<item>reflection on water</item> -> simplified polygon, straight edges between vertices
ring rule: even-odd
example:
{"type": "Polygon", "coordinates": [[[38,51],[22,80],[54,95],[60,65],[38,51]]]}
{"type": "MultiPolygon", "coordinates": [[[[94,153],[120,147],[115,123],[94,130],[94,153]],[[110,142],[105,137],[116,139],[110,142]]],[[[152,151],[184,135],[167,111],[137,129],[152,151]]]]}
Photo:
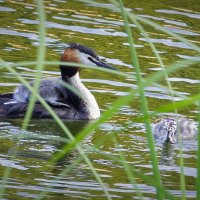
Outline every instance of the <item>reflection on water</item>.
{"type": "MultiPolygon", "coordinates": [[[[65,144],[69,142],[68,138],[59,126],[52,120],[32,120],[26,132],[21,130],[22,119],[0,119],[0,151],[0,171],[2,177],[9,166],[12,170],[6,186],[5,199],[23,199],[39,197],[41,192],[48,191],[47,199],[106,199],[102,187],[95,179],[87,164],[81,160],[77,150],[73,150],[62,159],[57,162],[53,168],[48,164],[53,155],[61,151],[65,144]],[[65,169],[69,171],[63,175],[59,174],[65,169]],[[73,163],[75,159],[79,159],[75,165],[73,163]]],[[[129,48],[122,20],[112,3],[80,0],[78,1],[46,0],[45,5],[47,20],[45,25],[47,29],[46,39],[47,51],[46,60],[51,61],[56,61],[60,59],[60,55],[68,42],[79,42],[95,49],[102,60],[129,74],[129,77],[118,77],[111,74],[89,70],[81,70],[81,76],[83,82],[92,92],[97,100],[102,112],[111,106],[113,102],[121,96],[125,96],[130,88],[137,89],[137,85],[135,77],[135,70],[131,63],[129,48]]],[[[111,197],[121,199],[136,199],[136,189],[129,181],[122,165],[118,162],[121,151],[128,163],[145,175],[152,176],[152,169],[149,150],[144,123],[141,119],[140,99],[137,95],[134,100],[127,105],[120,108],[116,115],[90,134],[81,144],[84,151],[89,157],[95,169],[104,182],[111,197]],[[116,136],[118,144],[114,143],[112,135],[116,136]]],[[[38,17],[35,3],[31,1],[5,1],[0,1],[1,21],[0,33],[1,37],[1,56],[8,64],[22,61],[35,61],[39,39],[38,32],[38,17]]],[[[129,10],[140,16],[158,23],[173,32],[181,35],[199,45],[200,26],[199,5],[193,0],[189,4],[184,0],[180,3],[171,1],[163,6],[163,2],[155,0],[151,1],[125,1],[126,5],[129,10]]],[[[185,97],[199,93],[199,65],[193,65],[170,75],[169,79],[174,90],[173,97],[163,80],[162,85],[151,85],[145,88],[145,94],[148,99],[150,112],[173,100],[179,101],[185,97]]],[[[180,153],[179,145],[166,144],[155,144],[158,155],[159,165],[163,183],[168,190],[174,195],[181,196],[179,177],[180,173],[179,161],[180,153]]],[[[196,53],[188,45],[165,34],[154,28],[144,25],[145,29],[148,33],[152,42],[156,45],[157,50],[166,66],[180,59],[196,59],[196,53]]],[[[135,47],[139,55],[142,76],[146,78],[155,72],[162,69],[155,56],[149,48],[143,35],[139,33],[135,25],[130,23],[135,37],[135,47]]],[[[187,141],[183,143],[184,173],[186,180],[186,196],[191,199],[195,198],[196,157],[197,141],[187,141]]],[[[11,92],[19,82],[15,77],[4,68],[0,68],[1,75],[0,86],[0,93],[11,92]]],[[[154,188],[138,177],[136,177],[137,186],[146,199],[156,199],[156,192],[154,188]]],[[[72,121],[63,122],[75,137],[90,122],[72,121]]],[[[35,66],[20,66],[15,69],[26,79],[30,80],[34,79],[35,66]]],[[[189,106],[179,111],[179,114],[196,120],[198,111],[195,106],[189,106]]],[[[46,66],[43,77],[54,76],[59,76],[59,70],[57,66],[46,66]]],[[[163,113],[172,117],[174,113],[163,113]]]]}
{"type": "MultiPolygon", "coordinates": [[[[166,10],[161,9],[157,10],[154,10],[157,12],[171,14],[183,15],[184,16],[197,19],[200,19],[200,14],[196,14],[192,13],[184,12],[173,10],[166,10]]],[[[193,12],[192,10],[191,12],[193,12]]]]}
{"type": "Polygon", "coordinates": [[[161,153],[161,158],[160,163],[161,165],[172,166],[174,165],[175,160],[174,155],[175,157],[174,153],[175,155],[174,150],[174,145],[170,144],[172,143],[167,142],[166,141],[163,145],[161,153]]]}

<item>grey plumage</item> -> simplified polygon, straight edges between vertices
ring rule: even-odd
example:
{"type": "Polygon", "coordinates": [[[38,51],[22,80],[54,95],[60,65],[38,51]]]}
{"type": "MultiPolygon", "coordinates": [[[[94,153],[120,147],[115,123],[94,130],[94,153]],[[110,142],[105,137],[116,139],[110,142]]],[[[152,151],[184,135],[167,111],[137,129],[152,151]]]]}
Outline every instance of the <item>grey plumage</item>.
{"type": "MultiPolygon", "coordinates": [[[[64,86],[60,84],[60,79],[53,78],[51,79],[45,79],[41,81],[38,92],[43,99],[48,103],[53,106],[57,106],[70,107],[66,104],[65,103],[65,99],[67,99],[67,93],[65,93],[65,88],[64,86]]],[[[15,90],[13,96],[13,97],[16,102],[24,103],[28,103],[31,95],[31,91],[30,91],[23,85],[19,85],[15,90]]],[[[29,83],[32,87],[34,83],[33,81],[29,83]]]]}

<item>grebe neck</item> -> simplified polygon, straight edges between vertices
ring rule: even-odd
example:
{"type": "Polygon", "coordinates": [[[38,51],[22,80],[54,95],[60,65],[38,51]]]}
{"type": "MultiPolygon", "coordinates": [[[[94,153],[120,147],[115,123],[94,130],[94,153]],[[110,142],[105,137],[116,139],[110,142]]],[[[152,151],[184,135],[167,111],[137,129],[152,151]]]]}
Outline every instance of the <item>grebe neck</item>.
{"type": "Polygon", "coordinates": [[[68,90],[67,94],[69,96],[66,98],[70,98],[71,103],[73,104],[75,109],[79,112],[79,115],[82,115],[83,119],[85,114],[86,117],[87,115],[89,119],[95,119],[99,117],[100,115],[100,111],[97,103],[94,97],[91,93],[84,85],[81,81],[80,76],[79,78],[79,73],[78,71],[75,75],[69,78],[68,78],[65,76],[63,81],[74,87],[80,95],[78,95],[71,91],[71,89],[69,93],[69,89],[66,90],[68,90]]]}

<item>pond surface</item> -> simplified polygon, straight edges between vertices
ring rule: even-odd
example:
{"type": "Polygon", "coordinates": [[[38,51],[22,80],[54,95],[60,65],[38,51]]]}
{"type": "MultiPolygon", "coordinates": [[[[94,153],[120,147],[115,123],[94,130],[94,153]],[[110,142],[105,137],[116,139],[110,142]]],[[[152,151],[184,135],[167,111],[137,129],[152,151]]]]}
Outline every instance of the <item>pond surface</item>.
{"type": "MultiPolygon", "coordinates": [[[[83,161],[72,167],[70,171],[60,179],[56,179],[64,168],[70,166],[73,160],[79,157],[78,151],[73,151],[66,157],[55,165],[53,169],[48,165],[48,160],[63,147],[64,143],[57,140],[58,136],[67,137],[53,120],[32,120],[28,129],[23,134],[36,135],[30,139],[24,138],[17,140],[16,136],[23,132],[20,128],[22,123],[21,119],[10,120],[6,119],[0,119],[0,174],[3,178],[6,169],[11,171],[5,190],[4,199],[33,199],[39,197],[41,192],[46,188],[48,192],[45,199],[106,199],[105,195],[100,184],[97,182],[88,166],[83,161]],[[12,157],[16,147],[17,155],[12,157]]],[[[47,30],[46,40],[47,46],[47,61],[58,61],[67,43],[76,42],[86,45],[94,49],[106,63],[111,64],[125,73],[134,74],[135,70],[131,63],[129,49],[122,18],[117,11],[108,9],[114,7],[108,1],[58,0],[46,0],[45,5],[47,20],[46,24],[47,30]]],[[[111,159],[112,155],[118,156],[121,151],[129,163],[146,175],[152,175],[150,155],[145,130],[144,123],[141,119],[140,99],[136,99],[128,105],[122,107],[116,115],[93,132],[83,143],[83,148],[87,154],[96,170],[106,186],[109,193],[113,199],[136,199],[136,190],[129,181],[121,165],[111,159]],[[117,135],[118,145],[111,140],[102,140],[111,133],[117,135]],[[99,153],[91,148],[97,145],[99,146],[99,153]]],[[[11,63],[22,61],[34,61],[36,58],[38,42],[38,18],[35,4],[31,1],[20,0],[16,1],[6,1],[0,0],[0,19],[1,23],[0,32],[1,37],[0,44],[1,58],[5,61],[11,63]]],[[[200,40],[200,4],[195,0],[176,0],[166,1],[162,0],[140,1],[126,0],[126,7],[143,17],[149,19],[182,36],[198,45],[200,40]]],[[[137,87],[135,79],[130,79],[92,70],[86,69],[81,71],[81,77],[84,84],[92,91],[103,113],[118,98],[127,94],[128,89],[137,87]]],[[[178,145],[165,146],[157,143],[156,148],[158,153],[159,167],[164,186],[173,194],[181,196],[180,184],[179,149],[178,145]]],[[[156,46],[166,66],[180,59],[191,59],[196,53],[187,45],[149,26],[144,26],[152,41],[156,46]]],[[[170,75],[169,79],[176,93],[176,100],[180,100],[184,96],[197,95],[199,91],[200,74],[199,65],[193,65],[170,75]]],[[[135,39],[135,45],[138,53],[143,77],[146,77],[161,69],[155,57],[142,34],[138,31],[135,25],[131,24],[135,39]]],[[[195,199],[196,157],[197,141],[184,142],[183,154],[185,167],[184,172],[186,183],[186,195],[188,199],[195,199]]],[[[158,86],[150,86],[145,89],[145,94],[148,100],[150,112],[166,103],[172,102],[173,98],[165,87],[158,86]]],[[[0,68],[1,75],[0,84],[0,93],[11,92],[19,83],[15,76],[2,68],[0,68]]],[[[147,199],[156,199],[156,192],[154,188],[140,179],[136,178],[137,185],[143,195],[147,199]]],[[[197,121],[197,107],[189,106],[177,111],[180,115],[197,121]]],[[[16,69],[27,80],[34,79],[35,66],[25,67],[21,66],[16,69]]],[[[75,135],[86,126],[88,122],[64,122],[75,135]]],[[[55,77],[59,75],[59,70],[57,66],[46,66],[44,74],[45,77],[51,76],[55,77]]],[[[174,113],[163,113],[163,115],[174,115],[174,113]]],[[[162,84],[168,86],[163,79],[162,84]]],[[[157,116],[158,119],[163,116],[157,116]]]]}

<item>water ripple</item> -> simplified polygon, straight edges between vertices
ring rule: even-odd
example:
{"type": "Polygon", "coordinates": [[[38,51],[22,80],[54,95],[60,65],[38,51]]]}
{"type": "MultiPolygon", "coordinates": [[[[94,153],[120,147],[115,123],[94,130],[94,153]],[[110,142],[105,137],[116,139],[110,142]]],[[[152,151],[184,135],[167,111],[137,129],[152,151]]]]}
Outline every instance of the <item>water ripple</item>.
{"type": "Polygon", "coordinates": [[[156,12],[170,14],[182,15],[192,18],[196,19],[200,19],[200,14],[196,14],[184,12],[182,12],[174,10],[160,9],[154,11],[156,12]]]}
{"type": "MultiPolygon", "coordinates": [[[[127,35],[126,33],[122,32],[118,32],[113,29],[108,28],[102,29],[104,28],[90,28],[83,26],[73,26],[61,24],[53,22],[46,21],[46,27],[51,28],[55,28],[65,30],[69,30],[82,33],[95,34],[100,35],[117,36],[126,37],[127,35]]],[[[38,22],[37,20],[21,19],[20,20],[25,24],[38,24],[38,22]]]]}
{"type": "Polygon", "coordinates": [[[145,14],[141,15],[138,15],[145,18],[153,19],[159,21],[164,21],[165,23],[174,24],[178,26],[187,27],[187,24],[184,22],[179,21],[175,21],[175,19],[171,20],[172,19],[167,19],[162,17],[158,17],[147,15],[143,15],[145,14]]]}
{"type": "MultiPolygon", "coordinates": [[[[158,43],[163,44],[167,46],[176,47],[184,49],[192,49],[191,47],[186,44],[182,42],[175,42],[170,39],[150,39],[150,41],[154,43],[158,43]]],[[[139,40],[143,41],[148,42],[145,38],[140,38],[139,40]]]]}
{"type": "Polygon", "coordinates": [[[15,12],[16,10],[12,8],[6,7],[4,7],[0,6],[0,11],[3,12],[15,12]]]}
{"type": "MultiPolygon", "coordinates": [[[[27,38],[31,40],[38,41],[39,41],[39,35],[31,33],[24,32],[14,31],[16,30],[11,30],[3,28],[0,28],[0,34],[3,35],[19,36],[27,38]]],[[[58,40],[47,37],[45,37],[46,42],[49,43],[55,42],[58,41],[58,40]]]]}

